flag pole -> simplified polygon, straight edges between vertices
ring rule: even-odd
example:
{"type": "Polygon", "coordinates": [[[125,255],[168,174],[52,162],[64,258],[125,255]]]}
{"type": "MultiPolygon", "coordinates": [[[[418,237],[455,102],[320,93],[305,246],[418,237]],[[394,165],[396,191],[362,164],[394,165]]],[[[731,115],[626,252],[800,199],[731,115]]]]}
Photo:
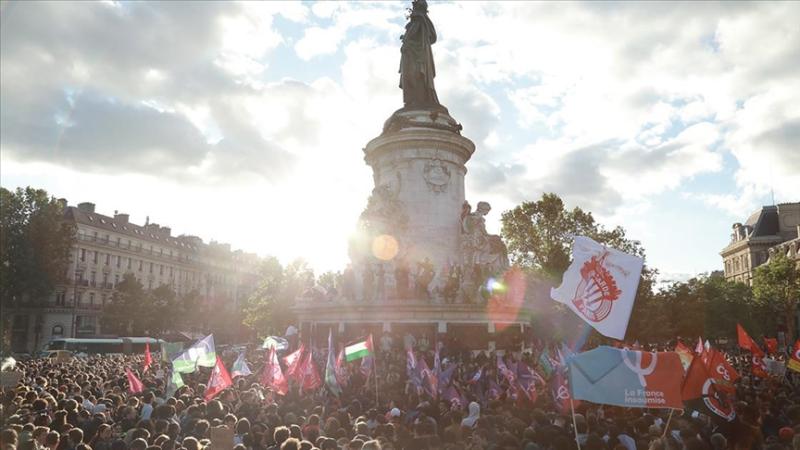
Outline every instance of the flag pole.
{"type": "Polygon", "coordinates": [[[570,402],[571,412],[576,443],[578,447],[578,450],[581,450],[581,445],[579,441],[578,435],[576,418],[575,414],[574,405],[572,397],[572,395],[570,395],[570,402]]]}
{"type": "Polygon", "coordinates": [[[377,367],[377,352],[374,352],[373,361],[373,372],[375,380],[375,384],[376,404],[376,408],[380,407],[379,406],[379,395],[377,367]]]}
{"type": "Polygon", "coordinates": [[[675,409],[670,408],[670,414],[669,414],[667,422],[666,422],[664,431],[662,435],[662,439],[663,438],[667,435],[672,416],[673,416],[674,410],[675,409]]]}

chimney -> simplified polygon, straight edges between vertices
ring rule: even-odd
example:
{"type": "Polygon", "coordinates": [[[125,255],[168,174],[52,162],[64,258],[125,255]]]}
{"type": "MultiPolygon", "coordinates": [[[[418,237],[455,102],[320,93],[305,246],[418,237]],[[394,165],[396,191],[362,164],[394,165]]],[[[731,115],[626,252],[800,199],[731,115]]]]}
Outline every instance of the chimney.
{"type": "Polygon", "coordinates": [[[115,212],[114,218],[117,222],[125,224],[129,223],[129,214],[122,213],[116,214],[115,212]]]}
{"type": "Polygon", "coordinates": [[[84,212],[90,213],[94,213],[95,211],[95,204],[90,202],[84,202],[78,204],[78,209],[84,212]]]}
{"type": "Polygon", "coordinates": [[[161,227],[161,233],[165,236],[170,237],[171,235],[171,228],[169,227],[161,227]]]}

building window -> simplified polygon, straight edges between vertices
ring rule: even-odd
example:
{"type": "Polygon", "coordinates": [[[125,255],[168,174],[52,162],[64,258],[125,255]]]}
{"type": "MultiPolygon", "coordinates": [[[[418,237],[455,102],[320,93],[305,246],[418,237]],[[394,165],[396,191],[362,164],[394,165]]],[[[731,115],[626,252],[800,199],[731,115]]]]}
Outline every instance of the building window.
{"type": "Polygon", "coordinates": [[[63,336],[64,331],[63,326],[59,325],[54,325],[51,330],[51,335],[54,337],[59,337],[63,336]]]}
{"type": "Polygon", "coordinates": [[[132,258],[128,257],[127,260],[127,269],[130,270],[132,265],[132,258]]]}
{"type": "Polygon", "coordinates": [[[119,276],[120,275],[116,274],[114,280],[114,286],[115,286],[119,284],[119,276]]]}
{"type": "Polygon", "coordinates": [[[116,259],[116,267],[119,268],[121,267],[121,262],[122,258],[121,256],[117,256],[116,259]]]}
{"type": "Polygon", "coordinates": [[[77,292],[75,295],[75,303],[76,305],[80,305],[82,302],[82,292],[77,292]]]}
{"type": "Polygon", "coordinates": [[[141,272],[143,269],[143,261],[141,260],[139,260],[139,265],[138,270],[141,272]]]}
{"type": "Polygon", "coordinates": [[[103,273],[103,287],[105,288],[108,283],[108,274],[103,273]]]}
{"type": "Polygon", "coordinates": [[[86,258],[86,250],[82,248],[80,250],[80,260],[83,262],[85,262],[86,258]]]}
{"type": "Polygon", "coordinates": [[[101,305],[105,306],[105,305],[107,301],[107,295],[105,294],[101,294],[101,305]]]}
{"type": "Polygon", "coordinates": [[[163,265],[159,265],[159,275],[162,275],[163,277],[164,271],[164,267],[163,265]]]}
{"type": "Polygon", "coordinates": [[[94,271],[92,271],[90,275],[90,284],[94,285],[96,281],[96,272],[94,271]]]}
{"type": "Polygon", "coordinates": [[[173,275],[173,267],[170,267],[169,270],[169,274],[171,278],[173,275]]]}
{"type": "Polygon", "coordinates": [[[98,253],[100,252],[94,251],[93,254],[93,263],[95,263],[95,265],[98,261],[98,253]]]}
{"type": "Polygon", "coordinates": [[[59,306],[65,306],[66,300],[65,298],[66,296],[65,292],[59,292],[57,293],[56,294],[56,305],[59,306]]]}
{"type": "Polygon", "coordinates": [[[105,263],[106,265],[110,265],[110,260],[111,256],[110,254],[106,254],[105,263]]]}
{"type": "Polygon", "coordinates": [[[94,305],[95,301],[94,303],[95,297],[95,292],[94,294],[93,292],[89,294],[89,303],[90,305],[94,305]]]}
{"type": "Polygon", "coordinates": [[[153,272],[153,264],[151,261],[149,264],[149,273],[152,274],[153,272]]]}

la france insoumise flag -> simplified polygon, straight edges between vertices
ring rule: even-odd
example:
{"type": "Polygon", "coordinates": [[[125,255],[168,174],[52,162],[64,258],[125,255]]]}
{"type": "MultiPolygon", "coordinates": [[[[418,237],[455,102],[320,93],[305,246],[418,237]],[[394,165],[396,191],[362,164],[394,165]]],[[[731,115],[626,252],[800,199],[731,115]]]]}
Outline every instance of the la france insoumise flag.
{"type": "Polygon", "coordinates": [[[564,274],[561,286],[550,291],[552,299],[566,305],[587,323],[603,335],[623,341],[631,313],[643,265],[643,259],[602,245],[587,237],[576,236],[572,248],[572,263],[564,274]]]}

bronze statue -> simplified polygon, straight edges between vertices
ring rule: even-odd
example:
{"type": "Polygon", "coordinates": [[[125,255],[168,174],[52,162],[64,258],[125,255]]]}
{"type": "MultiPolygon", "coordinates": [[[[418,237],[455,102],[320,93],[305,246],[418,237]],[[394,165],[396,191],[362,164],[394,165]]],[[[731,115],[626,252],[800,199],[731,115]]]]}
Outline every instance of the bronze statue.
{"type": "Polygon", "coordinates": [[[435,69],[431,46],[437,39],[435,28],[428,16],[427,4],[426,0],[413,0],[408,22],[405,29],[405,33],[402,38],[400,69],[400,81],[399,86],[403,91],[403,98],[406,109],[421,108],[441,108],[434,86],[435,69]]]}

